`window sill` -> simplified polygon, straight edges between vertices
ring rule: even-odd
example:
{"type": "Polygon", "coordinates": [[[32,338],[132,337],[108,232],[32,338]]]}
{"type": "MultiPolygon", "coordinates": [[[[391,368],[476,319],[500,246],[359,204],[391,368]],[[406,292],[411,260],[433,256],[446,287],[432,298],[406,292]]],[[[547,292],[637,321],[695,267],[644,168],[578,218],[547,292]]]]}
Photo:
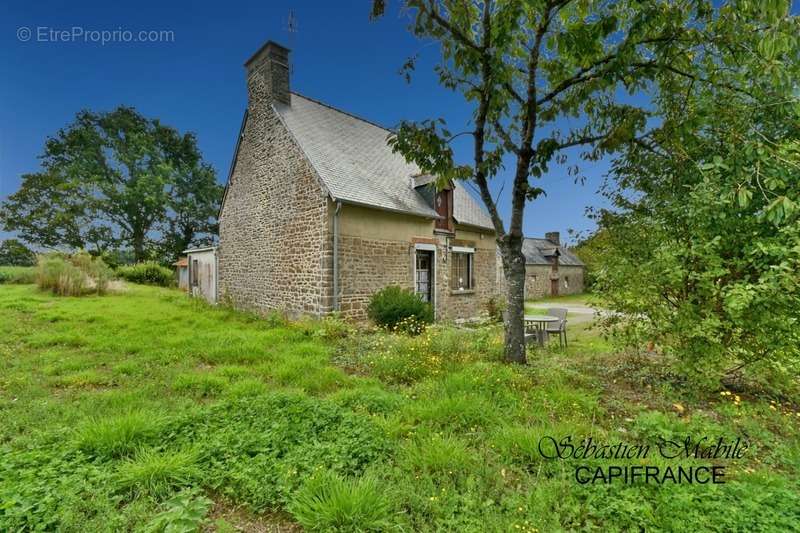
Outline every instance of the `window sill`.
{"type": "Polygon", "coordinates": [[[462,290],[454,290],[450,289],[450,295],[468,295],[475,294],[475,290],[474,289],[462,290]]]}

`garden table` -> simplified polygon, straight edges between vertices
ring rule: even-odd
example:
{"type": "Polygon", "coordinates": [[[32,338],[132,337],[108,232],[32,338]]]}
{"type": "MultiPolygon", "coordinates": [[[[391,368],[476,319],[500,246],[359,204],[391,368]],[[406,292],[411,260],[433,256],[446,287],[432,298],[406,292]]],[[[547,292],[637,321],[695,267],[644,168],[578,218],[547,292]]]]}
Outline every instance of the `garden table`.
{"type": "Polygon", "coordinates": [[[543,347],[545,336],[547,336],[547,324],[558,321],[558,317],[547,315],[525,315],[524,318],[526,333],[531,329],[534,329],[539,347],[543,347]]]}

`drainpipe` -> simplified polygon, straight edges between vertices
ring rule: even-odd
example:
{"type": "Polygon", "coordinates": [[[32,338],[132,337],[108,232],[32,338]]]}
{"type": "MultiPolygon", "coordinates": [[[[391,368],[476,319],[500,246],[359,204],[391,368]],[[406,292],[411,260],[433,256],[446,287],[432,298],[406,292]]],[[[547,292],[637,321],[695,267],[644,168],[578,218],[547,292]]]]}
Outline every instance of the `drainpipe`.
{"type": "Polygon", "coordinates": [[[333,219],[333,311],[340,311],[339,292],[338,258],[339,238],[339,216],[342,206],[341,201],[337,201],[333,219]]]}

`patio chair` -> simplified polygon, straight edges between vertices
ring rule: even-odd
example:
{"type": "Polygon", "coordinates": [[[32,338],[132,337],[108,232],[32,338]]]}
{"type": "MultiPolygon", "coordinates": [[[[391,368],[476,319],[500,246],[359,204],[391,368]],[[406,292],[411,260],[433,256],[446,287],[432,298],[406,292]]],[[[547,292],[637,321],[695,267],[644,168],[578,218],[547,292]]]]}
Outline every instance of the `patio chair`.
{"type": "Polygon", "coordinates": [[[546,331],[549,334],[557,334],[559,338],[559,345],[566,347],[567,343],[566,326],[567,328],[567,316],[568,310],[564,308],[551,308],[547,310],[547,315],[559,318],[559,321],[548,324],[546,331]]]}
{"type": "Polygon", "coordinates": [[[534,345],[534,343],[539,346],[543,346],[549,339],[548,333],[545,331],[539,331],[535,325],[531,326],[526,323],[524,331],[524,338],[526,347],[534,345]]]}

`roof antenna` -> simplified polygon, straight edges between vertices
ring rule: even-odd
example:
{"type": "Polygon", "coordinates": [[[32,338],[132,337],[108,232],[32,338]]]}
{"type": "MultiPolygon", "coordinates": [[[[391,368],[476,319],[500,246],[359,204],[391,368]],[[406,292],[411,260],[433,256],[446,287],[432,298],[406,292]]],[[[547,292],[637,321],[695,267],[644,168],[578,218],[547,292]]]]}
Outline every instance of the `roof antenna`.
{"type": "MultiPolygon", "coordinates": [[[[290,9],[288,12],[288,16],[286,21],[285,30],[287,33],[287,46],[289,49],[293,49],[293,34],[297,33],[298,29],[298,24],[293,10],[290,9]]],[[[293,65],[290,64],[290,74],[293,74],[293,65]]]]}

